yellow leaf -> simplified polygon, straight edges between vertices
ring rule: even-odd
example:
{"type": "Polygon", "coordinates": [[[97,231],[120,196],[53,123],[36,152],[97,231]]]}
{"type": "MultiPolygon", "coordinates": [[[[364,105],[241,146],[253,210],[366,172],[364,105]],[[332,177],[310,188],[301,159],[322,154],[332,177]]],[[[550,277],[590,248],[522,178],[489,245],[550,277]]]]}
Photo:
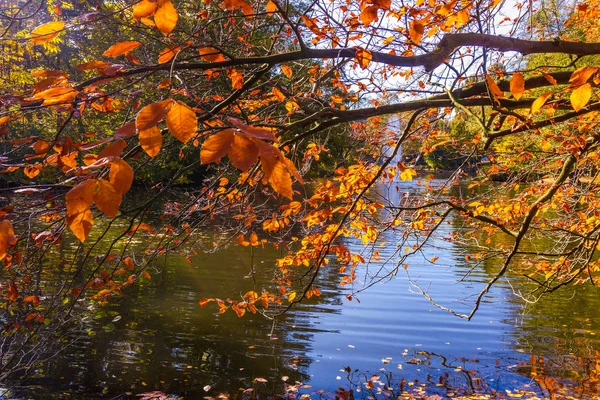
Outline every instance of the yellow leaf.
{"type": "Polygon", "coordinates": [[[162,146],[162,134],[160,130],[157,126],[154,126],[145,130],[139,131],[139,141],[142,148],[148,155],[152,158],[156,157],[160,151],[162,146]]]}
{"type": "Polygon", "coordinates": [[[547,92],[538,97],[533,103],[531,107],[530,114],[534,114],[536,112],[545,104],[547,100],[554,92],[547,92]]]}
{"type": "Polygon", "coordinates": [[[111,183],[103,179],[98,179],[96,190],[94,194],[94,200],[98,209],[109,217],[113,218],[116,216],[122,201],[122,194],[115,190],[111,183]]]}
{"type": "Polygon", "coordinates": [[[208,62],[221,62],[226,61],[226,60],[223,54],[218,50],[214,48],[210,47],[201,47],[203,48],[199,48],[199,53],[202,59],[208,62]]]}
{"type": "Polygon", "coordinates": [[[281,68],[283,73],[289,78],[291,78],[293,75],[292,68],[287,65],[282,65],[281,68]]]}
{"type": "Polygon", "coordinates": [[[141,46],[141,43],[136,41],[126,41],[124,42],[120,42],[116,43],[108,48],[103,54],[103,56],[113,58],[129,52],[141,46]]]}
{"type": "Polygon", "coordinates": [[[112,162],[109,174],[109,180],[112,185],[119,193],[124,194],[129,190],[133,182],[134,173],[132,168],[128,163],[121,159],[118,159],[112,162]]]}
{"type": "Polygon", "coordinates": [[[288,296],[288,301],[291,302],[296,298],[297,294],[294,290],[293,292],[290,292],[288,296]]]}
{"type": "Polygon", "coordinates": [[[55,38],[64,27],[65,23],[63,22],[50,22],[37,27],[37,28],[32,31],[31,35],[31,39],[34,44],[39,45],[46,43],[50,41],[55,38]]]}
{"type": "Polygon", "coordinates": [[[416,175],[416,171],[413,169],[409,168],[405,168],[401,173],[400,175],[400,179],[403,181],[412,181],[414,175],[415,176],[416,175]]]}
{"type": "Polygon", "coordinates": [[[215,162],[217,162],[228,153],[234,139],[234,129],[226,129],[211,136],[203,143],[200,154],[201,164],[205,164],[215,162]]]}
{"type": "Polygon", "coordinates": [[[170,46],[162,50],[159,54],[158,63],[160,64],[165,63],[169,61],[178,54],[182,46],[170,46]]]}
{"type": "Polygon", "coordinates": [[[235,134],[231,145],[228,152],[228,156],[232,164],[237,168],[245,172],[257,161],[259,153],[258,148],[253,141],[248,138],[242,133],[235,134]]]}
{"type": "Polygon", "coordinates": [[[156,1],[146,0],[142,0],[133,7],[133,15],[135,19],[139,19],[153,15],[156,12],[158,5],[156,1]]]}
{"type": "Polygon", "coordinates": [[[362,69],[366,69],[372,60],[372,56],[371,52],[365,49],[359,48],[358,47],[355,54],[355,58],[358,63],[362,69]]]}
{"type": "Polygon", "coordinates": [[[167,127],[171,134],[183,143],[187,143],[190,139],[196,135],[198,124],[197,116],[192,109],[182,102],[176,101],[173,104],[167,114],[166,119],[167,127]]]}
{"type": "Polygon", "coordinates": [[[452,0],[442,6],[437,12],[437,14],[442,16],[446,16],[452,12],[457,3],[457,0],[452,0]]]}
{"type": "Polygon", "coordinates": [[[6,257],[8,249],[15,244],[15,238],[13,229],[12,224],[9,220],[2,220],[0,223],[0,261],[6,257]]]}
{"type": "Polygon", "coordinates": [[[67,216],[66,221],[67,224],[76,237],[83,243],[89,234],[93,225],[93,216],[89,208],[83,211],[83,212],[67,216]]]}
{"type": "Polygon", "coordinates": [[[280,161],[278,157],[263,155],[261,157],[261,165],[265,176],[273,189],[279,194],[291,200],[293,195],[291,177],[284,163],[280,161]]]}
{"type": "Polygon", "coordinates": [[[176,10],[171,1],[168,0],[160,4],[154,16],[154,21],[156,26],[163,35],[168,35],[175,27],[177,23],[178,19],[178,15],[176,10]]]}
{"type": "Polygon", "coordinates": [[[141,131],[146,130],[157,125],[161,121],[165,118],[169,109],[173,103],[172,99],[165,100],[150,104],[142,108],[138,114],[136,118],[136,130],[141,131]]]}
{"type": "Polygon", "coordinates": [[[591,97],[592,93],[592,86],[588,83],[583,84],[585,85],[580,86],[573,90],[571,94],[570,99],[572,105],[575,111],[578,111],[586,105],[589,101],[591,97]]]}
{"type": "Polygon", "coordinates": [[[510,82],[510,91],[516,100],[519,100],[522,96],[524,92],[525,88],[525,82],[523,77],[521,73],[519,72],[515,72],[510,82]]]}
{"type": "Polygon", "coordinates": [[[502,98],[504,97],[504,93],[502,91],[491,77],[490,75],[486,74],[486,81],[489,89],[494,98],[502,98]]]}

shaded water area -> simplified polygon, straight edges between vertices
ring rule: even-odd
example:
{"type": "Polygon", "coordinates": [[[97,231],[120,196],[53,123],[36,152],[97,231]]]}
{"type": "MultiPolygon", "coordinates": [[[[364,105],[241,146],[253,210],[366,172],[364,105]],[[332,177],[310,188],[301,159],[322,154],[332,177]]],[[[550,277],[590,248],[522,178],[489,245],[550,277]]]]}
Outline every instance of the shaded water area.
{"type": "MultiPolygon", "coordinates": [[[[582,286],[557,292],[527,306],[515,293],[531,285],[519,276],[510,275],[491,290],[474,319],[468,322],[439,309],[413,289],[403,268],[391,279],[377,283],[351,300],[346,296],[366,284],[365,277],[382,267],[378,262],[359,267],[354,287],[338,285],[341,277],[333,261],[321,273],[319,284],[322,296],[310,298],[274,321],[248,313],[240,319],[231,311],[219,316],[217,307],[199,308],[198,301],[203,297],[233,297],[254,287],[249,274],[252,261],[260,278],[258,286],[269,287],[269,274],[280,252],[276,250],[235,246],[210,254],[200,253],[189,260],[173,254],[157,260],[150,271],[151,279],[142,279],[105,307],[90,308],[86,322],[88,330],[74,345],[41,366],[15,393],[25,398],[117,398],[121,395],[155,390],[195,399],[226,393],[235,396],[283,394],[297,381],[298,394],[333,396],[340,388],[364,394],[386,392],[389,386],[397,393],[426,391],[444,398],[475,393],[515,393],[516,388],[546,396],[569,394],[575,398],[596,398],[600,376],[600,317],[600,294],[595,287],[582,286]],[[374,373],[381,378],[369,381],[374,373]]],[[[469,273],[463,260],[471,251],[444,240],[445,235],[461,227],[451,221],[433,240],[433,246],[411,261],[407,271],[436,301],[462,312],[469,311],[474,296],[498,267],[486,264],[469,273]],[[427,261],[439,256],[435,264],[427,261]]],[[[388,243],[379,249],[383,258],[390,257],[389,269],[394,266],[397,239],[391,231],[381,240],[388,243]]],[[[419,187],[405,183],[400,192],[419,196],[419,187]]],[[[361,245],[360,240],[346,239],[344,244],[357,250],[361,245]]],[[[212,241],[212,232],[205,232],[204,240],[212,241]]]]}

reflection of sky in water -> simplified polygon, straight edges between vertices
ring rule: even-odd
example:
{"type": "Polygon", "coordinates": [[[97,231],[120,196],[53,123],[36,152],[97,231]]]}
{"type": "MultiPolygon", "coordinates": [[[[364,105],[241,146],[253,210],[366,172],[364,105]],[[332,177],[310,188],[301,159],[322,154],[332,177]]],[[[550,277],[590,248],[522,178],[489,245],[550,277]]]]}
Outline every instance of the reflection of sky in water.
{"type": "MultiPolygon", "coordinates": [[[[594,312],[600,304],[597,292],[590,287],[577,296],[555,294],[520,316],[521,309],[507,284],[501,282],[490,293],[472,322],[460,319],[436,308],[422,296],[413,292],[402,267],[394,279],[376,284],[358,295],[359,301],[348,301],[345,296],[370,280],[364,266],[357,271],[358,282],[352,287],[339,287],[340,277],[333,262],[323,270],[319,285],[323,296],[310,299],[273,323],[259,315],[247,315],[239,320],[232,311],[218,316],[214,307],[200,308],[197,301],[202,297],[234,297],[252,289],[252,279],[242,279],[249,271],[249,248],[236,247],[209,256],[198,255],[191,265],[181,257],[171,256],[157,264],[150,280],[142,280],[106,309],[94,310],[85,328],[92,328],[97,334],[87,337],[45,365],[33,383],[48,388],[45,394],[70,391],[97,395],[104,391],[114,396],[127,391],[159,390],[197,399],[205,395],[203,387],[211,385],[210,395],[251,387],[255,378],[266,378],[268,382],[255,385],[259,393],[283,392],[282,376],[289,376],[289,383],[298,380],[309,381],[313,389],[333,390],[346,384],[343,369],[348,366],[376,374],[383,367],[399,379],[426,381],[429,374],[433,383],[446,372],[453,384],[467,386],[469,376],[463,371],[474,369],[486,388],[513,388],[515,380],[526,384],[531,378],[515,373],[523,370],[519,362],[528,360],[528,352],[545,355],[572,353],[588,357],[599,344],[594,338],[600,327],[594,312]],[[121,318],[112,323],[116,330],[103,330],[118,314],[121,318]]],[[[432,239],[431,246],[410,262],[409,273],[435,300],[460,312],[468,312],[474,296],[495,268],[489,265],[472,272],[463,282],[456,283],[468,270],[463,257],[469,252],[443,240],[442,236],[459,225],[450,223],[432,239]],[[433,265],[426,261],[435,256],[440,258],[433,265]]],[[[268,286],[271,276],[266,276],[279,252],[256,249],[254,259],[259,278],[258,289],[268,286]]],[[[383,258],[394,255],[398,238],[391,230],[380,238],[388,244],[380,249],[383,258]]],[[[414,183],[406,183],[397,193],[396,203],[406,196],[421,195],[414,183]]],[[[357,250],[360,240],[344,239],[344,244],[357,250]]],[[[370,274],[378,270],[375,264],[368,267],[370,274]]],[[[513,285],[525,285],[512,276],[513,285]]],[[[393,258],[386,269],[395,267],[393,258]]],[[[36,398],[45,396],[38,392],[36,398]]]]}

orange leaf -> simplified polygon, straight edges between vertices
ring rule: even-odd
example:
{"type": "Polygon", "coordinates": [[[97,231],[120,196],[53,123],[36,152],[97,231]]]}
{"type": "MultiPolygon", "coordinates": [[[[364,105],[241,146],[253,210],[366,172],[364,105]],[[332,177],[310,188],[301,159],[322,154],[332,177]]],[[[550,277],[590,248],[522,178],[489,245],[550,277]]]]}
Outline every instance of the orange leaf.
{"type": "Polygon", "coordinates": [[[322,33],[316,23],[319,20],[309,18],[304,15],[301,15],[301,18],[304,23],[308,29],[312,32],[317,35],[321,35],[322,33]]]}
{"type": "Polygon", "coordinates": [[[272,92],[277,98],[277,99],[281,102],[285,101],[285,96],[280,90],[275,87],[272,88],[272,92]]]}
{"type": "Polygon", "coordinates": [[[297,181],[303,184],[304,184],[304,181],[302,177],[299,173],[292,161],[287,158],[284,156],[282,156],[283,161],[287,167],[289,172],[295,177],[297,181]]]}
{"type": "Polygon", "coordinates": [[[32,99],[36,100],[40,99],[44,99],[43,105],[46,106],[70,102],[76,97],[78,93],[75,89],[68,87],[55,87],[35,94],[32,99]]]}
{"type": "Polygon", "coordinates": [[[245,172],[257,161],[259,155],[257,146],[255,145],[253,141],[248,138],[243,134],[235,134],[232,144],[228,152],[228,156],[232,164],[237,168],[245,172]]]}
{"type": "Polygon", "coordinates": [[[194,111],[184,103],[177,101],[175,101],[166,116],[166,123],[167,127],[173,136],[174,136],[183,143],[187,143],[190,139],[196,135],[198,124],[198,120],[194,111]]]}
{"type": "Polygon", "coordinates": [[[69,227],[75,236],[83,243],[89,234],[93,225],[93,216],[89,208],[85,210],[83,212],[71,215],[67,215],[66,222],[69,227]]]}
{"type": "Polygon", "coordinates": [[[11,301],[13,302],[16,301],[19,295],[19,293],[17,287],[14,283],[11,283],[9,286],[7,293],[7,298],[11,301]]]}
{"type": "Polygon", "coordinates": [[[584,83],[586,84],[580,86],[573,90],[570,97],[570,101],[575,111],[578,111],[586,105],[589,101],[591,97],[592,93],[592,86],[588,83],[584,83]]]}
{"type": "Polygon", "coordinates": [[[287,65],[282,65],[281,68],[283,73],[289,78],[290,78],[293,76],[293,72],[291,68],[287,65]]]}
{"type": "Polygon", "coordinates": [[[152,158],[156,157],[160,151],[162,146],[162,134],[159,128],[154,126],[145,130],[139,131],[138,135],[140,144],[143,150],[152,158]]]}
{"type": "Polygon", "coordinates": [[[130,257],[125,257],[122,261],[127,267],[130,271],[133,271],[135,269],[135,265],[133,261],[130,257]]]}
{"type": "Polygon", "coordinates": [[[156,1],[146,0],[142,0],[133,7],[133,14],[134,18],[139,20],[144,17],[148,17],[152,15],[156,12],[158,5],[156,1]]]}
{"type": "Polygon", "coordinates": [[[129,123],[124,125],[119,128],[115,131],[115,136],[118,137],[127,137],[134,136],[136,132],[135,123],[136,122],[131,122],[129,123]]]}
{"type": "Polygon", "coordinates": [[[293,194],[291,177],[284,163],[280,161],[278,157],[275,157],[263,155],[261,158],[261,165],[265,176],[273,189],[279,194],[291,200],[293,194]]]}
{"type": "Polygon", "coordinates": [[[36,307],[40,304],[40,300],[38,296],[32,295],[24,298],[23,301],[25,303],[32,303],[33,306],[36,307]]]}
{"type": "Polygon", "coordinates": [[[158,64],[160,64],[165,63],[169,61],[178,54],[181,49],[181,46],[171,46],[164,49],[159,53],[158,64]]]}
{"type": "Polygon", "coordinates": [[[589,79],[599,68],[584,66],[574,71],[569,80],[571,87],[575,87],[580,86],[586,83],[589,79]]]}
{"type": "Polygon", "coordinates": [[[238,119],[230,117],[228,121],[238,129],[246,134],[258,139],[269,140],[275,141],[276,139],[274,134],[274,130],[269,128],[264,128],[252,127],[244,124],[238,119]]]}
{"type": "Polygon", "coordinates": [[[169,109],[173,103],[172,99],[165,100],[150,104],[142,108],[138,114],[136,118],[136,130],[141,131],[146,130],[155,126],[166,117],[167,113],[169,109]]]}
{"type": "Polygon", "coordinates": [[[6,257],[8,249],[15,244],[15,238],[13,229],[12,224],[9,220],[2,220],[0,223],[0,261],[6,257]]]}
{"type": "Polygon", "coordinates": [[[530,114],[532,114],[536,112],[545,104],[547,100],[554,92],[547,92],[538,97],[533,103],[531,107],[530,114]]]}
{"type": "Polygon", "coordinates": [[[39,175],[41,171],[41,166],[40,164],[37,164],[33,165],[29,165],[24,168],[24,173],[28,178],[32,179],[39,175]]]}
{"type": "Polygon", "coordinates": [[[491,93],[494,98],[502,98],[504,97],[504,93],[502,91],[491,77],[490,75],[486,74],[486,81],[489,89],[491,93]]]}
{"type": "Polygon", "coordinates": [[[412,41],[416,44],[418,45],[421,41],[424,33],[425,24],[423,21],[419,21],[413,20],[410,24],[409,32],[409,36],[412,41]]]}
{"type": "Polygon", "coordinates": [[[43,44],[50,41],[58,36],[59,32],[64,28],[65,22],[49,22],[38,27],[32,31],[31,35],[31,39],[34,44],[39,45],[43,44]]]}
{"type": "Polygon", "coordinates": [[[555,86],[559,85],[555,78],[551,75],[547,73],[543,72],[542,73],[544,77],[545,77],[548,82],[555,86]]]}
{"type": "Polygon", "coordinates": [[[106,157],[120,157],[123,150],[126,148],[127,144],[124,140],[120,139],[113,143],[110,144],[101,151],[100,152],[97,157],[98,159],[106,157]]]}
{"type": "Polygon", "coordinates": [[[519,72],[515,72],[510,82],[510,91],[516,100],[519,100],[522,96],[524,92],[525,88],[525,82],[523,77],[521,73],[519,72]]]}
{"type": "Polygon", "coordinates": [[[377,6],[373,5],[369,5],[362,10],[359,17],[360,21],[366,26],[370,25],[373,21],[374,22],[378,21],[378,12],[379,8],[377,6]]]}
{"type": "Polygon", "coordinates": [[[43,140],[38,140],[33,146],[34,151],[37,155],[46,154],[49,150],[49,144],[47,141],[43,140]]]}
{"type": "Polygon", "coordinates": [[[218,50],[211,47],[201,47],[203,48],[199,48],[199,53],[202,59],[208,62],[221,62],[226,61],[226,60],[222,53],[218,50]]]}
{"type": "Polygon", "coordinates": [[[205,164],[215,162],[217,162],[228,153],[234,139],[235,134],[233,129],[226,129],[211,136],[203,143],[200,154],[201,164],[205,164]]]}
{"type": "Polygon", "coordinates": [[[156,26],[163,35],[168,35],[175,27],[177,23],[178,19],[178,15],[176,10],[171,1],[168,0],[161,3],[160,4],[154,16],[154,21],[156,26]]]}
{"type": "Polygon", "coordinates": [[[210,302],[215,301],[215,299],[213,298],[201,298],[199,302],[200,307],[204,307],[210,302]]]}
{"type": "Polygon", "coordinates": [[[359,48],[358,47],[355,54],[355,58],[358,63],[362,69],[366,69],[372,60],[372,56],[371,52],[365,49],[359,48]]]}
{"type": "Polygon", "coordinates": [[[93,61],[92,61],[81,64],[74,66],[74,68],[78,70],[85,71],[93,69],[100,71],[101,71],[105,70],[112,64],[107,62],[95,60],[93,61]]]}
{"type": "Polygon", "coordinates": [[[117,57],[121,55],[129,52],[141,46],[141,43],[136,41],[127,41],[123,42],[119,42],[109,47],[103,54],[104,56],[109,57],[117,57]]]}
{"type": "Polygon", "coordinates": [[[247,2],[244,0],[225,0],[221,3],[220,7],[224,9],[230,10],[241,9],[244,15],[248,16],[254,14],[253,9],[251,5],[247,2]]]}
{"type": "Polygon", "coordinates": [[[109,174],[109,180],[115,189],[122,194],[125,194],[130,188],[133,182],[134,173],[132,168],[128,163],[121,159],[116,159],[118,160],[112,162],[109,174]]]}
{"type": "Polygon", "coordinates": [[[94,195],[96,184],[96,179],[89,179],[74,186],[65,196],[67,212],[67,216],[81,213],[90,208],[94,201],[94,195]]]}
{"type": "Polygon", "coordinates": [[[232,88],[235,89],[242,89],[244,81],[243,74],[235,69],[231,68],[233,69],[228,70],[228,75],[229,77],[232,81],[232,88]]]}
{"type": "Polygon", "coordinates": [[[273,1],[269,0],[266,7],[266,12],[270,14],[277,12],[277,7],[276,5],[273,1]]]}
{"type": "Polygon", "coordinates": [[[97,182],[97,186],[94,195],[94,200],[98,209],[108,216],[112,218],[116,217],[118,211],[122,200],[122,194],[115,190],[112,184],[104,179],[99,179],[97,182]]]}

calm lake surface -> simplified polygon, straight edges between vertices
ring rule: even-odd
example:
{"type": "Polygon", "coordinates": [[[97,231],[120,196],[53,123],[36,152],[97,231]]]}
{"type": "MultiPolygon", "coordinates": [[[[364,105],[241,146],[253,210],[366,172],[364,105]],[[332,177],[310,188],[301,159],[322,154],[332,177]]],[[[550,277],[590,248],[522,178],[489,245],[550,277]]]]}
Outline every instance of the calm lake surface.
{"type": "MultiPolygon", "coordinates": [[[[15,389],[16,394],[28,398],[126,398],[126,394],[157,390],[194,400],[226,393],[234,396],[282,394],[297,382],[298,395],[305,393],[316,397],[324,390],[331,397],[338,388],[356,390],[355,396],[371,391],[384,397],[388,386],[399,392],[419,393],[420,389],[444,398],[458,395],[526,390],[548,397],[566,392],[577,398],[596,398],[599,378],[600,293],[592,286],[571,287],[543,299],[534,305],[527,305],[514,292],[526,291],[530,284],[514,274],[499,282],[486,298],[473,320],[466,321],[439,309],[412,288],[403,267],[393,279],[374,285],[350,301],[346,296],[370,282],[367,277],[382,265],[359,266],[355,287],[339,286],[340,276],[333,262],[321,274],[321,297],[313,297],[274,321],[257,314],[239,318],[231,311],[219,316],[216,307],[199,308],[198,301],[203,297],[232,297],[252,289],[252,280],[246,277],[250,269],[250,248],[236,246],[211,254],[200,253],[189,261],[182,256],[170,255],[157,261],[150,271],[152,279],[141,280],[106,307],[90,309],[86,324],[90,332],[68,349],[40,367],[26,385],[15,389]],[[381,378],[367,383],[374,373],[381,378]]],[[[468,274],[464,259],[470,251],[443,240],[443,236],[460,226],[450,222],[433,242],[434,246],[410,261],[408,272],[437,302],[461,312],[469,312],[474,297],[498,266],[484,265],[468,274]],[[433,257],[440,257],[434,264],[427,261],[433,257]]],[[[279,251],[273,249],[254,249],[254,261],[258,273],[270,271],[279,251]]],[[[392,257],[386,268],[394,267],[397,238],[389,231],[380,255],[392,257]]],[[[420,194],[419,186],[406,183],[400,193],[420,194]]],[[[362,245],[359,241],[345,240],[345,244],[355,249],[362,245]]],[[[269,276],[263,276],[265,286],[269,284],[269,276]]],[[[211,232],[206,232],[206,240],[211,240],[211,232]]]]}

